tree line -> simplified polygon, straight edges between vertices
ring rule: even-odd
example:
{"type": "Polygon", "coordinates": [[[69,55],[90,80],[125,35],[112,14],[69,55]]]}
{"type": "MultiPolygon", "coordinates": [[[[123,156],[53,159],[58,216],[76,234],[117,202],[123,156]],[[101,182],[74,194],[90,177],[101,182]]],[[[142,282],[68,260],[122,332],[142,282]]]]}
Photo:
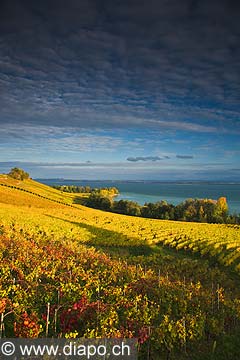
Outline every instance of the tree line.
{"type": "Polygon", "coordinates": [[[66,185],[52,185],[53,188],[63,192],[72,193],[90,193],[94,190],[89,186],[84,186],[66,185]]]}
{"type": "Polygon", "coordinates": [[[109,196],[116,196],[119,192],[117,188],[113,187],[106,188],[108,187],[100,188],[92,188],[89,186],[85,186],[67,185],[53,185],[52,187],[63,192],[72,193],[84,193],[97,194],[99,195],[108,197],[109,196]]]}
{"type": "Polygon", "coordinates": [[[108,196],[104,196],[100,193],[94,192],[85,200],[85,205],[90,207],[121,214],[144,217],[145,218],[151,218],[167,220],[198,222],[217,223],[240,224],[240,215],[233,215],[229,214],[227,201],[225,197],[221,197],[217,200],[207,199],[188,199],[177,205],[171,204],[164,200],[154,203],[146,203],[142,206],[133,201],[125,200],[114,201],[112,197],[108,196]]]}

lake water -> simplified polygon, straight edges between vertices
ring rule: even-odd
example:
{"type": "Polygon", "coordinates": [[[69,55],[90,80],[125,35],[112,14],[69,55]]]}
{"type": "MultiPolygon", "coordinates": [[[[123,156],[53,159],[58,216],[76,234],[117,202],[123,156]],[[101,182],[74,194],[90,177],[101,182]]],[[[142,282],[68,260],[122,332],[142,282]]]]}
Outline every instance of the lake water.
{"type": "Polygon", "coordinates": [[[194,182],[172,182],[138,181],[102,181],[80,180],[47,179],[46,179],[39,179],[40,182],[50,185],[81,185],[85,186],[88,185],[94,188],[107,187],[117,187],[121,193],[115,200],[125,199],[135,201],[142,205],[146,202],[156,202],[162,200],[164,200],[175,205],[189,198],[200,198],[217,199],[222,196],[226,197],[229,207],[230,213],[240,213],[240,183],[194,182]]]}

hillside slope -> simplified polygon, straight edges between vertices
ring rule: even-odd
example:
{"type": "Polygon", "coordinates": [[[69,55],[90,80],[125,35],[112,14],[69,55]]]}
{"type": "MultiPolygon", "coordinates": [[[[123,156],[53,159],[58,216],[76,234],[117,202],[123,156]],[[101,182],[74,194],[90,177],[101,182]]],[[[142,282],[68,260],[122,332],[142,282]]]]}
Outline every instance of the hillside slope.
{"type": "Polygon", "coordinates": [[[189,251],[203,256],[208,255],[216,259],[221,264],[233,267],[238,271],[240,268],[239,264],[240,256],[240,227],[235,225],[192,223],[163,220],[147,219],[110,213],[85,207],[80,205],[74,204],[74,194],[63,193],[50,187],[31,180],[17,181],[7,177],[0,177],[0,217],[8,221],[19,215],[26,225],[35,223],[48,228],[54,227],[58,233],[57,228],[62,232],[78,234],[82,241],[87,241],[96,246],[106,246],[108,247],[117,245],[122,247],[131,245],[144,245],[149,246],[156,245],[160,246],[162,245],[179,250],[189,251]],[[29,192],[25,192],[7,186],[15,186],[29,192]],[[85,237],[82,237],[83,232],[85,237]],[[96,238],[96,231],[98,235],[96,238]]]}
{"type": "Polygon", "coordinates": [[[73,197],[31,180],[17,181],[1,175],[0,180],[0,310],[1,318],[0,335],[10,337],[64,336],[69,337],[138,337],[140,359],[205,359],[239,359],[240,307],[240,287],[238,273],[239,247],[239,227],[146,219],[104,212],[75,204],[73,197]],[[230,266],[223,269],[220,263],[230,266]],[[236,272],[231,273],[230,268],[236,272]]]}

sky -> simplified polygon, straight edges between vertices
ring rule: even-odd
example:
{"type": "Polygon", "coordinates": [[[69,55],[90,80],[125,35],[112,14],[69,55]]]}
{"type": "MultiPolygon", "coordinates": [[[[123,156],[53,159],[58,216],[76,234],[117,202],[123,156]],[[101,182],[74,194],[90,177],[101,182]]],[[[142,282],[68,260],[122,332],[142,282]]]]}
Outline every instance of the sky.
{"type": "Polygon", "coordinates": [[[240,20],[240,2],[230,0],[40,0],[1,0],[0,5],[0,173],[7,173],[14,165],[22,168],[35,178],[162,180],[240,180],[240,20]]]}

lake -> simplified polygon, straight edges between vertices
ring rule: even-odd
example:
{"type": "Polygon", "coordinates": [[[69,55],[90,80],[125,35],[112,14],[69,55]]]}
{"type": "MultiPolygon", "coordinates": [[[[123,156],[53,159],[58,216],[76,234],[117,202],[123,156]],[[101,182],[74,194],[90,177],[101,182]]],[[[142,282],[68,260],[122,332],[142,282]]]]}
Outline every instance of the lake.
{"type": "Polygon", "coordinates": [[[50,185],[81,185],[85,186],[88,185],[94,188],[109,187],[117,187],[121,193],[115,198],[118,200],[123,199],[135,201],[142,205],[146,202],[156,202],[162,200],[164,200],[175,205],[189,198],[200,198],[217,199],[222,196],[227,198],[230,213],[240,213],[240,183],[210,182],[171,182],[149,181],[114,181],[108,180],[104,181],[80,180],[50,179],[35,179],[38,181],[50,185]]]}

